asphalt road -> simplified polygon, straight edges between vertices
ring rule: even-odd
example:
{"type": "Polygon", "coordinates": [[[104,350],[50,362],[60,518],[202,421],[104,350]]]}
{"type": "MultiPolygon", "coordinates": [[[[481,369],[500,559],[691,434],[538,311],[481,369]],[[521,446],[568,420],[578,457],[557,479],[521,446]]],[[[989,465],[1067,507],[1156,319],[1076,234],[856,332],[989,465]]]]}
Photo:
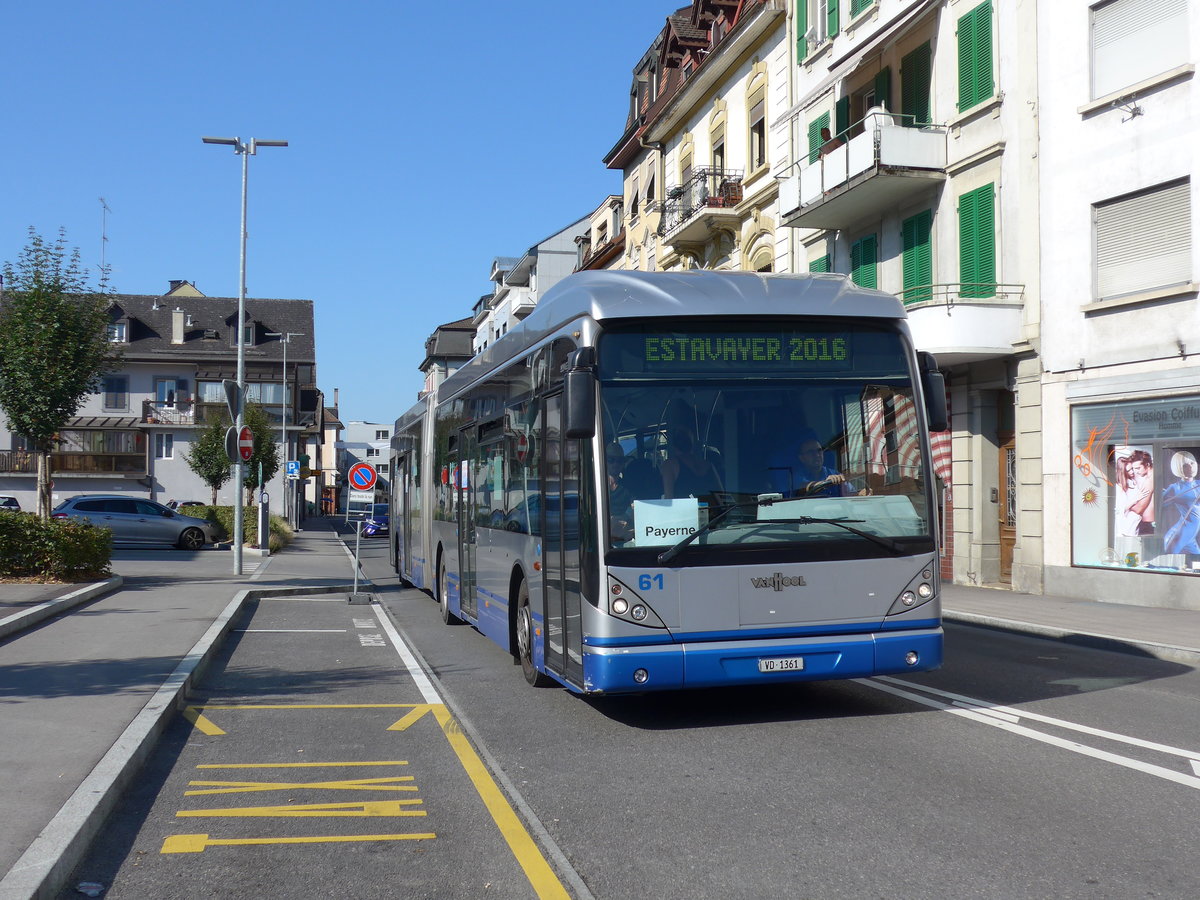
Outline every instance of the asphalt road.
{"type": "MultiPolygon", "coordinates": [[[[558,689],[529,689],[510,657],[469,627],[445,627],[432,600],[389,579],[383,542],[364,543],[367,573],[382,589],[382,603],[434,674],[434,684],[479,748],[561,884],[572,896],[601,898],[1200,897],[1200,673],[1183,665],[950,625],[944,669],[904,678],[587,700],[558,689]]],[[[224,735],[181,720],[70,884],[87,879],[112,885],[107,897],[263,896],[418,897],[529,897],[538,895],[467,765],[428,715],[398,731],[388,729],[428,699],[390,642],[372,607],[263,600],[205,686],[206,720],[224,735]],[[407,819],[282,816],[277,812],[217,816],[212,809],[376,800],[354,779],[411,776],[427,816],[407,819]],[[277,770],[263,765],[302,761],[368,766],[277,770]],[[289,783],[335,782],[339,787],[264,788],[276,779],[289,783]],[[434,834],[432,838],[360,841],[357,835],[434,834]],[[163,852],[170,839],[194,836],[183,852],[163,852]],[[325,837],[323,841],[279,842],[286,837],[325,837]]]]}

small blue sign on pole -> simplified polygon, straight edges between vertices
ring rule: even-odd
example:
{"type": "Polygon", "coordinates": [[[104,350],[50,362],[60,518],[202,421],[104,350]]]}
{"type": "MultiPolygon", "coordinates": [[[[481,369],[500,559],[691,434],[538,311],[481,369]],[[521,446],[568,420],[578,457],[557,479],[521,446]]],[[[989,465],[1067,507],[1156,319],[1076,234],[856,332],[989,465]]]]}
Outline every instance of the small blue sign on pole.
{"type": "Polygon", "coordinates": [[[286,462],[286,474],[288,478],[299,478],[300,470],[300,464],[298,460],[291,460],[286,462]]]}

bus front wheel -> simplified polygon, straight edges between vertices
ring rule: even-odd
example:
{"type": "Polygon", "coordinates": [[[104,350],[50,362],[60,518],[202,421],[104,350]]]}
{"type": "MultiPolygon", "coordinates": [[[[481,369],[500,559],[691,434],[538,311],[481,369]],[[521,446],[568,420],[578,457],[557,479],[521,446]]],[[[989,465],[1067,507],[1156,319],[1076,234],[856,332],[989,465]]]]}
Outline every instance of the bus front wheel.
{"type": "Polygon", "coordinates": [[[534,627],[530,605],[527,583],[522,579],[518,591],[517,640],[519,656],[525,680],[533,687],[548,687],[553,683],[551,679],[537,670],[533,661],[533,649],[534,627]]]}

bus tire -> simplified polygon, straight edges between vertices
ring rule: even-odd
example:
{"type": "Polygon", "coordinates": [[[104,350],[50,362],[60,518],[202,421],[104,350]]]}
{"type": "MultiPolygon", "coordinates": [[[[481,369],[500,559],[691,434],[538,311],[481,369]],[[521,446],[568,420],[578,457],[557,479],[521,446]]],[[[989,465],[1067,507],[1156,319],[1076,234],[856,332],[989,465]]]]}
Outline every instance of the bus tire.
{"type": "Polygon", "coordinates": [[[527,583],[523,578],[518,586],[517,597],[517,621],[516,625],[518,654],[525,679],[531,686],[540,688],[550,686],[554,683],[549,677],[537,670],[532,658],[533,648],[533,623],[527,583]]]}
{"type": "Polygon", "coordinates": [[[451,612],[449,605],[448,574],[444,558],[440,558],[438,566],[437,591],[440,611],[443,622],[448,625],[460,624],[461,620],[451,612]]]}

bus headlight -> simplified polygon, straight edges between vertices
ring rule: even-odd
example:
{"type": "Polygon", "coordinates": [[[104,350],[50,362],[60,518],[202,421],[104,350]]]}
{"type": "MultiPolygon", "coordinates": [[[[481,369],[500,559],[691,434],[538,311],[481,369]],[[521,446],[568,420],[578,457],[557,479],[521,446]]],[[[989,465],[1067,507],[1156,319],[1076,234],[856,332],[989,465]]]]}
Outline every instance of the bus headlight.
{"type": "Polygon", "coordinates": [[[628,611],[629,605],[628,601],[621,597],[618,597],[612,600],[611,606],[612,612],[618,615],[623,615],[628,611]]]}
{"type": "Polygon", "coordinates": [[[904,591],[900,598],[903,605],[907,607],[910,607],[914,605],[916,601],[916,595],[911,591],[904,591]]]}
{"type": "Polygon", "coordinates": [[[922,582],[917,589],[917,594],[923,600],[927,600],[933,596],[933,587],[928,583],[922,582]]]}
{"type": "Polygon", "coordinates": [[[630,613],[633,619],[640,622],[645,620],[647,616],[647,610],[645,606],[641,604],[634,604],[630,613]]]}

